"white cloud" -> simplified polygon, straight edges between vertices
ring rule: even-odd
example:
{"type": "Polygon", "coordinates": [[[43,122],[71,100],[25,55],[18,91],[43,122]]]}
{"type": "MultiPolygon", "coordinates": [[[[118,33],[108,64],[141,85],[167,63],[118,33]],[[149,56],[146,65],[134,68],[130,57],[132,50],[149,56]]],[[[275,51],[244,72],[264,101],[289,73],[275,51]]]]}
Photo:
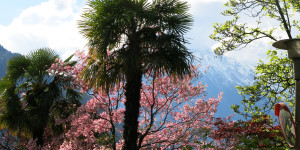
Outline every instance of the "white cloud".
{"type": "MultiPolygon", "coordinates": [[[[250,43],[247,47],[241,50],[237,50],[225,53],[224,56],[235,60],[241,64],[246,64],[252,66],[256,66],[260,59],[264,61],[266,60],[266,52],[271,49],[275,50],[274,49],[271,44],[271,40],[266,38],[265,39],[261,39],[261,40],[250,43]]],[[[212,46],[215,47],[216,45],[212,46]]]]}
{"type": "MultiPolygon", "coordinates": [[[[66,57],[78,49],[83,49],[87,41],[80,35],[78,27],[77,22],[80,18],[82,6],[75,5],[77,0],[50,0],[39,5],[30,7],[22,11],[22,13],[16,18],[8,26],[4,26],[0,25],[0,44],[9,50],[13,52],[17,52],[22,54],[26,54],[31,51],[43,47],[49,47],[57,51],[64,57],[66,57]],[[79,12],[78,9],[81,9],[79,12]]],[[[201,9],[200,5],[204,3],[206,4],[214,2],[224,2],[227,0],[186,0],[192,5],[191,11],[193,15],[201,9]]]]}
{"type": "Polygon", "coordinates": [[[80,11],[76,11],[76,0],[49,0],[48,2],[44,2],[39,5],[31,7],[26,9],[21,13],[19,17],[15,18],[12,23],[7,26],[0,26],[0,44],[7,48],[9,50],[13,52],[17,52],[23,54],[27,54],[29,51],[43,47],[50,47],[58,52],[63,55],[66,53],[70,54],[79,48],[81,49],[85,46],[86,40],[80,35],[78,27],[77,22],[80,18],[80,11]]]}
{"type": "MultiPolygon", "coordinates": [[[[82,10],[82,6],[76,5],[76,0],[51,0],[26,9],[7,26],[0,26],[0,44],[12,52],[17,52],[23,54],[27,54],[29,51],[43,47],[49,47],[57,51],[63,58],[67,57],[78,49],[84,49],[87,42],[79,32],[77,21],[80,20],[80,15],[82,10]]],[[[200,49],[204,47],[210,47],[213,42],[209,40],[207,32],[211,30],[211,26],[212,22],[219,22],[221,16],[216,16],[222,11],[220,9],[227,0],[187,0],[191,6],[191,12],[194,17],[195,15],[195,26],[193,26],[193,31],[196,36],[192,36],[191,44],[193,49],[200,49]]],[[[264,45],[265,46],[270,42],[265,43],[261,42],[261,43],[252,45],[241,51],[225,53],[225,56],[233,59],[237,59],[239,62],[249,64],[256,64],[259,58],[263,58],[265,56],[266,48],[260,48],[264,45]]]]}
{"type": "Polygon", "coordinates": [[[228,1],[229,0],[186,0],[190,3],[193,4],[206,3],[219,2],[220,2],[224,3],[228,1]]]}
{"type": "MultiPolygon", "coordinates": [[[[217,3],[219,3],[223,5],[224,4],[229,0],[186,0],[190,5],[191,6],[190,11],[190,13],[195,14],[203,12],[202,9],[206,9],[201,5],[207,5],[212,3],[216,3],[216,5],[218,5],[217,3]]],[[[218,12],[220,13],[222,11],[218,12]]],[[[215,10],[218,11],[219,11],[219,10],[215,10]]]]}

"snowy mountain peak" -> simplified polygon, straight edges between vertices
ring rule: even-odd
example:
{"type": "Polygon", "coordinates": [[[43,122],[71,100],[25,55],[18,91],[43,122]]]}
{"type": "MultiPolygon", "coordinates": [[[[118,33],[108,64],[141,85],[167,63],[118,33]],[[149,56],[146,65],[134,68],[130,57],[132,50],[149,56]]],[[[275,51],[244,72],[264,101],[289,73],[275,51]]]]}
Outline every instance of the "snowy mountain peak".
{"type": "Polygon", "coordinates": [[[225,56],[219,56],[215,55],[212,51],[208,50],[204,50],[197,53],[196,52],[196,57],[200,58],[201,60],[201,64],[204,66],[209,66],[207,73],[203,76],[202,80],[207,81],[209,81],[214,84],[221,90],[229,86],[236,86],[249,85],[253,83],[254,73],[253,67],[250,66],[246,64],[242,64],[235,60],[229,58],[225,56]]]}

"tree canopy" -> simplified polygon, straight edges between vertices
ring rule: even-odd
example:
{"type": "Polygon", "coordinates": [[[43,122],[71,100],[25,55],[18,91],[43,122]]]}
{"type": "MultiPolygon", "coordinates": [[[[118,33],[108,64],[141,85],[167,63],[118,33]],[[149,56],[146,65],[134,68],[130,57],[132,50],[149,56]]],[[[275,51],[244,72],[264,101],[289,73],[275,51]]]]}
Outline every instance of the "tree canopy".
{"type": "Polygon", "coordinates": [[[287,38],[291,39],[295,37],[297,38],[300,37],[299,30],[300,32],[300,26],[299,22],[300,20],[298,16],[300,12],[300,2],[297,0],[230,0],[224,5],[227,9],[221,13],[223,16],[227,16],[231,18],[231,20],[229,20],[224,23],[215,23],[213,26],[215,30],[213,34],[211,34],[210,38],[221,43],[215,50],[215,54],[221,55],[226,52],[244,48],[251,43],[260,39],[267,38],[274,42],[283,38],[287,38]],[[250,24],[249,20],[253,21],[254,24],[250,24]],[[266,23],[271,22],[271,25],[266,23]]]}
{"type": "MultiPolygon", "coordinates": [[[[300,37],[300,26],[299,22],[300,6],[300,1],[296,0],[230,0],[225,4],[226,10],[222,12],[222,15],[230,18],[229,20],[223,23],[216,23],[213,25],[214,29],[214,33],[210,35],[210,38],[220,43],[214,51],[217,55],[222,55],[227,52],[235,50],[240,50],[248,48],[249,44],[268,39],[271,47],[272,43],[285,38],[291,39],[300,37]]],[[[295,84],[293,74],[293,65],[291,60],[287,57],[287,53],[278,53],[275,51],[266,49],[268,57],[266,61],[259,61],[255,69],[254,83],[252,85],[244,86],[237,86],[238,91],[244,97],[241,101],[241,105],[233,105],[232,108],[235,112],[242,115],[247,119],[268,114],[273,110],[276,103],[281,102],[287,102],[294,113],[295,95],[295,84]]],[[[271,121],[269,125],[274,125],[271,121]]]]}
{"type": "Polygon", "coordinates": [[[92,87],[105,89],[106,91],[123,81],[125,82],[125,98],[126,96],[124,119],[124,130],[123,135],[125,142],[124,149],[133,150],[138,149],[138,121],[140,105],[142,82],[143,75],[148,72],[154,72],[160,74],[177,75],[182,77],[187,74],[191,73],[190,67],[193,57],[191,53],[185,46],[187,42],[183,35],[190,29],[192,21],[191,15],[188,12],[188,3],[180,0],[155,0],[151,3],[146,0],[91,0],[87,2],[89,7],[82,15],[83,19],[80,21],[79,26],[83,35],[88,39],[88,43],[90,47],[90,56],[87,62],[87,67],[83,71],[82,76],[85,81],[90,81],[92,87]]]}
{"type": "Polygon", "coordinates": [[[282,53],[279,57],[276,51],[267,51],[268,59],[267,63],[260,61],[255,69],[255,73],[254,84],[247,86],[237,86],[239,93],[243,96],[243,100],[241,102],[242,108],[238,105],[233,105],[232,108],[234,111],[242,115],[246,118],[250,119],[254,116],[260,115],[269,114],[271,110],[274,110],[275,104],[281,102],[285,102],[289,105],[292,110],[294,110],[295,90],[294,86],[295,82],[293,76],[293,69],[292,61],[287,57],[287,53],[282,53]],[[242,109],[243,111],[239,110],[242,109]]]}
{"type": "Polygon", "coordinates": [[[47,126],[51,127],[54,131],[61,132],[63,127],[55,126],[54,117],[68,117],[71,111],[75,111],[73,104],[80,106],[80,102],[79,101],[81,97],[79,93],[73,89],[68,89],[69,80],[62,80],[58,77],[53,76],[47,71],[59,56],[52,50],[47,48],[43,48],[32,52],[25,56],[23,55],[19,55],[12,58],[8,61],[6,76],[0,81],[0,89],[1,95],[0,99],[1,105],[1,111],[0,120],[1,126],[9,129],[19,135],[23,135],[32,137],[37,140],[38,145],[43,145],[43,137],[44,131],[47,126]]]}

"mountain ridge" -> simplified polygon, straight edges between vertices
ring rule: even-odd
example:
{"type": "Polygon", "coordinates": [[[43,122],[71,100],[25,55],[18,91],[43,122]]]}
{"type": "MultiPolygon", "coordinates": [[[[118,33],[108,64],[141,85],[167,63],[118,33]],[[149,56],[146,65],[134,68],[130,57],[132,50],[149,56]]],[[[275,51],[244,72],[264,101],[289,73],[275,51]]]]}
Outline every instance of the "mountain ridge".
{"type": "Polygon", "coordinates": [[[0,77],[1,79],[4,75],[5,77],[6,71],[7,61],[12,57],[20,54],[16,53],[13,53],[6,49],[0,44],[0,77]]]}
{"type": "MultiPolygon", "coordinates": [[[[235,60],[229,58],[225,56],[219,56],[215,55],[213,51],[207,50],[201,50],[196,53],[196,55],[201,61],[201,66],[209,66],[204,75],[200,79],[203,83],[203,84],[207,85],[206,91],[208,97],[216,97],[221,92],[223,92],[223,97],[219,105],[217,110],[216,117],[226,117],[235,113],[231,109],[231,105],[236,104],[240,105],[240,101],[244,98],[237,92],[236,86],[242,86],[251,85],[254,81],[254,70],[253,66],[242,64],[235,60]]],[[[234,120],[243,119],[240,115],[235,115],[234,120]]]]}

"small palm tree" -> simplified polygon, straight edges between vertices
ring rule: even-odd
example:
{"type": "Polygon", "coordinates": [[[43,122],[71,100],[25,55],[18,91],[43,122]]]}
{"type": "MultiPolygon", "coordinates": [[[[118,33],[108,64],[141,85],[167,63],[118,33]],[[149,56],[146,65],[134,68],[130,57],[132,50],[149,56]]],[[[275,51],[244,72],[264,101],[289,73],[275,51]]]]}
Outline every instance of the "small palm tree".
{"type": "MultiPolygon", "coordinates": [[[[19,55],[12,58],[8,61],[6,76],[4,76],[0,82],[0,89],[1,95],[0,99],[1,107],[0,121],[1,125],[19,134],[19,133],[30,135],[33,139],[37,139],[37,144],[42,146],[44,142],[43,140],[44,130],[48,125],[56,128],[62,130],[62,129],[54,125],[54,118],[56,113],[61,111],[63,104],[65,109],[70,108],[75,104],[79,107],[81,95],[77,92],[75,90],[66,88],[71,82],[67,80],[62,80],[58,77],[50,75],[47,71],[58,56],[54,51],[46,48],[35,50],[27,56],[19,55]]],[[[76,110],[69,109],[69,113],[76,110]]],[[[58,114],[61,116],[67,114],[58,114]]]]}
{"type": "Polygon", "coordinates": [[[140,103],[140,92],[142,85],[142,76],[147,72],[166,73],[169,75],[178,75],[182,78],[182,75],[189,74],[193,56],[184,45],[187,43],[183,35],[189,30],[192,23],[192,19],[189,13],[187,13],[188,7],[187,3],[179,0],[153,0],[152,4],[145,0],[91,0],[87,2],[89,7],[82,15],[83,19],[79,24],[82,34],[89,40],[90,52],[90,57],[87,62],[87,67],[82,74],[83,79],[90,82],[96,88],[102,87],[106,90],[121,81],[125,81],[125,94],[126,100],[125,105],[124,128],[123,137],[125,141],[123,149],[130,150],[139,149],[142,141],[145,136],[141,135],[138,142],[138,122],[140,103]]]}

